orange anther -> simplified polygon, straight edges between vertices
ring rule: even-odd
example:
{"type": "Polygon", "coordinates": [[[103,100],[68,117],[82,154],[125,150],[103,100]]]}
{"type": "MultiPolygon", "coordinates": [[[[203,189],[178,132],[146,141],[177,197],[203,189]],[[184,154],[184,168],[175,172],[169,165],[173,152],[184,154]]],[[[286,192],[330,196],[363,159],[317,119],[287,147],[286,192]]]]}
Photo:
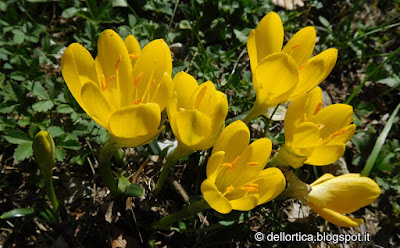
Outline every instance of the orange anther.
{"type": "Polygon", "coordinates": [[[139,73],[134,82],[134,87],[136,88],[139,83],[141,80],[143,76],[143,72],[142,72],[140,73],[139,73]]]}
{"type": "Polygon", "coordinates": [[[344,128],[342,129],[341,129],[332,134],[330,138],[332,139],[336,137],[337,136],[339,136],[344,134],[348,131],[344,128]]]}
{"type": "Polygon", "coordinates": [[[236,158],[232,163],[232,166],[235,167],[238,162],[240,157],[239,156],[237,157],[236,158]]]}
{"type": "Polygon", "coordinates": [[[253,183],[249,183],[245,185],[248,187],[258,188],[260,186],[257,184],[253,183]]]}
{"type": "Polygon", "coordinates": [[[259,162],[249,162],[248,161],[247,166],[256,166],[260,164],[259,162]]]}
{"type": "Polygon", "coordinates": [[[298,66],[298,70],[299,70],[303,69],[306,65],[307,64],[303,65],[299,67],[298,66]]]}
{"type": "Polygon", "coordinates": [[[101,76],[101,87],[102,91],[105,91],[107,88],[107,84],[105,79],[105,75],[103,73],[101,76]]]}
{"type": "Polygon", "coordinates": [[[114,75],[113,75],[109,77],[107,81],[107,85],[108,85],[114,80],[116,76],[114,75]]]}
{"type": "Polygon", "coordinates": [[[141,99],[137,99],[133,101],[132,100],[131,105],[136,105],[141,103],[143,101],[141,99]]]}
{"type": "Polygon", "coordinates": [[[117,71],[120,65],[121,59],[121,55],[120,55],[116,62],[114,66],[114,70],[117,71]]]}
{"type": "Polygon", "coordinates": [[[308,118],[307,119],[307,114],[305,113],[304,112],[302,122],[307,122],[308,118]]]}
{"type": "Polygon", "coordinates": [[[321,110],[323,103],[321,100],[317,105],[313,114],[314,115],[319,114],[317,113],[321,110]]]}
{"type": "Polygon", "coordinates": [[[226,188],[224,194],[223,192],[223,196],[224,196],[229,193],[231,193],[234,189],[233,185],[230,185],[230,186],[226,188]]]}
{"type": "Polygon", "coordinates": [[[231,170],[233,170],[233,165],[230,163],[224,163],[219,166],[223,167],[228,168],[231,170]]]}
{"type": "Polygon", "coordinates": [[[137,59],[139,56],[139,54],[129,54],[129,58],[132,59],[137,59]]]}
{"type": "Polygon", "coordinates": [[[241,189],[247,192],[258,192],[258,188],[254,187],[242,187],[241,189]]]}

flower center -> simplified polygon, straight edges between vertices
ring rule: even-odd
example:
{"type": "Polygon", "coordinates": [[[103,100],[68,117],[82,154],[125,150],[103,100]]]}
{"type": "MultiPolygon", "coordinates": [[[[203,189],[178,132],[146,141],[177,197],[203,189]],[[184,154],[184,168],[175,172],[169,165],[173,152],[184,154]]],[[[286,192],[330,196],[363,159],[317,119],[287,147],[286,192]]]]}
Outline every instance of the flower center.
{"type": "Polygon", "coordinates": [[[105,76],[103,73],[101,76],[101,87],[102,91],[103,91],[107,90],[111,83],[115,80],[117,72],[119,68],[121,60],[121,56],[120,55],[116,62],[114,66],[114,68],[115,74],[111,76],[106,80],[105,76]]]}
{"type": "Polygon", "coordinates": [[[249,192],[258,192],[258,189],[259,185],[254,183],[249,183],[244,186],[246,187],[242,187],[240,188],[248,193],[249,192]]]}
{"type": "Polygon", "coordinates": [[[225,168],[229,168],[230,171],[232,171],[238,162],[239,158],[239,155],[233,162],[229,163],[224,163],[220,165],[221,167],[225,168]]]}
{"type": "Polygon", "coordinates": [[[152,75],[151,75],[147,84],[144,92],[141,98],[138,98],[137,95],[137,88],[139,84],[142,80],[143,76],[143,72],[142,72],[138,74],[134,81],[134,86],[136,90],[136,94],[135,98],[136,99],[131,102],[131,105],[134,105],[139,104],[145,102],[149,102],[150,100],[150,93],[151,87],[155,84],[155,80],[151,78],[154,76],[152,75]]]}

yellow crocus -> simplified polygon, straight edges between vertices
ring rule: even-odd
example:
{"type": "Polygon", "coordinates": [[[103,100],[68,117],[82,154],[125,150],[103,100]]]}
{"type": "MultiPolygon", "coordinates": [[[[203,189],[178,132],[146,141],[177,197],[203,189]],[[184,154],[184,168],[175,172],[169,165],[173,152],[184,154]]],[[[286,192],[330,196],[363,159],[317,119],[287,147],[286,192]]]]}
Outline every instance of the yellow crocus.
{"type": "Polygon", "coordinates": [[[208,81],[200,85],[197,82],[192,76],[184,72],[180,72],[173,78],[174,91],[167,107],[168,115],[172,130],[178,142],[178,148],[186,154],[199,150],[209,149],[214,143],[218,135],[224,127],[224,121],[227,115],[228,109],[228,103],[225,94],[216,90],[214,84],[208,81]]]}
{"type": "Polygon", "coordinates": [[[315,28],[311,26],[299,30],[288,42],[283,48],[284,32],[282,21],[278,14],[274,12],[270,12],[262,19],[256,28],[251,31],[248,37],[247,46],[253,78],[253,86],[256,92],[256,102],[245,122],[247,122],[261,114],[265,114],[267,109],[281,103],[287,102],[319,85],[329,74],[332,70],[337,60],[337,49],[331,48],[311,58],[314,48],[316,40],[316,35],[315,28]]]}
{"type": "MultiPolygon", "coordinates": [[[[353,110],[352,106],[344,104],[335,104],[322,108],[322,93],[320,88],[316,87],[309,93],[304,94],[296,98],[289,106],[284,120],[285,140],[285,146],[281,148],[282,154],[280,150],[277,158],[282,159],[283,156],[287,156],[291,153],[304,159],[303,163],[314,165],[325,165],[330,164],[338,160],[344,154],[345,148],[345,144],[351,139],[355,132],[356,126],[350,123],[353,121],[353,110]]],[[[296,168],[302,165],[302,163],[287,164],[296,168]]]]}
{"type": "Polygon", "coordinates": [[[270,140],[265,138],[259,139],[249,145],[250,137],[250,133],[248,127],[241,121],[235,121],[225,128],[217,140],[207,164],[207,178],[201,185],[201,190],[205,200],[214,210],[224,214],[229,213],[232,209],[236,210],[247,211],[252,209],[258,205],[268,202],[278,196],[284,190],[286,183],[285,178],[280,170],[276,168],[270,168],[264,169],[270,157],[272,145],[270,140]]]}
{"type": "Polygon", "coordinates": [[[71,44],[63,54],[61,64],[62,74],[70,91],[76,100],[88,115],[92,118],[101,126],[107,129],[111,135],[111,140],[122,146],[133,147],[148,143],[160,132],[159,126],[161,118],[161,114],[171,96],[173,87],[171,78],[172,64],[171,54],[168,45],[161,39],[152,41],[141,50],[138,41],[131,35],[123,41],[119,35],[112,30],[105,30],[100,36],[98,42],[98,54],[94,60],[91,55],[82,45],[75,43],[71,44]]]}
{"type": "Polygon", "coordinates": [[[375,201],[379,196],[381,192],[379,187],[375,181],[367,177],[361,177],[360,174],[351,173],[335,177],[331,174],[327,173],[320,177],[315,182],[311,184],[311,191],[308,195],[307,205],[308,205],[323,218],[336,225],[344,227],[352,227],[359,226],[363,221],[363,220],[344,215],[352,213],[363,207],[368,205],[375,201]]]}

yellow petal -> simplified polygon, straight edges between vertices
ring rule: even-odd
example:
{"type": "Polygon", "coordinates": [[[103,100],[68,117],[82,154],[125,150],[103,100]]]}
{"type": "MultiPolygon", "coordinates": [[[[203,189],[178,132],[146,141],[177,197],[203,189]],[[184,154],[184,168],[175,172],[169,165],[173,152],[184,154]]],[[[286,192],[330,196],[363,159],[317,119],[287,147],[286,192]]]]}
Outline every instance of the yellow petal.
{"type": "Polygon", "coordinates": [[[285,143],[289,143],[293,140],[294,131],[297,126],[302,123],[304,114],[306,111],[307,104],[308,100],[308,94],[302,94],[293,100],[290,104],[285,115],[284,125],[285,143]]]}
{"type": "Polygon", "coordinates": [[[309,206],[323,218],[328,221],[336,225],[343,227],[356,227],[363,223],[363,220],[343,215],[328,208],[322,208],[312,204],[313,203],[308,203],[309,206]]]}
{"type": "Polygon", "coordinates": [[[178,108],[178,93],[175,91],[174,90],[167,104],[167,113],[169,120],[172,120],[173,115],[180,111],[180,108],[178,108]]]}
{"type": "Polygon", "coordinates": [[[160,83],[155,87],[154,91],[151,95],[150,102],[157,103],[162,111],[166,106],[172,94],[173,89],[173,85],[171,77],[168,73],[165,72],[163,77],[160,83]]]}
{"type": "Polygon", "coordinates": [[[250,60],[250,64],[252,73],[253,76],[254,74],[255,68],[256,68],[258,64],[257,57],[257,51],[255,39],[255,29],[251,30],[248,36],[247,47],[248,55],[250,60]]]}
{"type": "Polygon", "coordinates": [[[225,151],[225,157],[224,162],[231,162],[236,159],[237,155],[238,157],[242,151],[246,149],[249,143],[250,139],[250,133],[248,127],[241,121],[239,120],[232,123],[225,128],[217,139],[217,140],[212,151],[212,155],[220,151],[225,151]]]}
{"type": "Polygon", "coordinates": [[[307,92],[308,98],[307,104],[305,112],[309,121],[313,121],[313,123],[315,119],[315,115],[322,109],[322,99],[322,91],[320,87],[314,87],[308,94],[307,92]]]}
{"type": "Polygon", "coordinates": [[[127,48],[128,52],[130,56],[132,68],[133,68],[136,61],[141,51],[141,49],[139,43],[135,38],[134,36],[130,35],[125,39],[125,41],[124,42],[127,48]]]}
{"type": "Polygon", "coordinates": [[[308,158],[305,162],[306,164],[322,166],[323,165],[327,165],[335,162],[339,160],[339,158],[343,156],[345,149],[345,145],[343,144],[333,144],[329,145],[320,145],[315,147],[313,151],[308,157],[308,158]]]}
{"type": "Polygon", "coordinates": [[[207,203],[215,210],[220,213],[225,214],[226,214],[232,211],[232,207],[230,203],[218,190],[213,181],[214,180],[207,179],[206,178],[201,185],[201,191],[207,203]]]}
{"type": "MultiPolygon", "coordinates": [[[[216,175],[215,173],[218,171],[219,167],[223,162],[225,156],[225,152],[224,151],[220,151],[215,153],[209,158],[209,159],[207,163],[206,170],[207,177],[210,178],[214,176],[215,177],[216,175]]],[[[215,178],[214,179],[215,182],[215,178]]]]}
{"type": "Polygon", "coordinates": [[[161,116],[160,110],[158,105],[154,103],[149,103],[147,104],[132,105],[117,110],[111,117],[109,123],[109,127],[108,129],[112,135],[119,137],[130,138],[141,136],[144,136],[158,132],[158,128],[160,124],[161,116]]]}
{"type": "Polygon", "coordinates": [[[259,195],[257,194],[251,194],[241,198],[229,201],[232,206],[232,209],[242,211],[248,211],[252,209],[258,205],[259,199],[259,195]]]}
{"type": "Polygon", "coordinates": [[[313,153],[315,146],[319,144],[318,143],[320,138],[320,132],[318,127],[316,124],[309,122],[305,122],[297,126],[293,133],[293,136],[290,143],[287,143],[297,155],[304,156],[308,156],[313,153]]]}
{"type": "Polygon", "coordinates": [[[125,41],[124,42],[127,48],[129,54],[139,54],[141,50],[139,43],[135,38],[134,36],[130,35],[125,39],[125,41]]]}
{"type": "Polygon", "coordinates": [[[335,176],[329,173],[326,173],[324,174],[311,184],[309,185],[311,186],[315,186],[319,184],[324,182],[333,178],[335,178],[335,176]]]}
{"type": "Polygon", "coordinates": [[[273,167],[265,169],[259,173],[254,181],[254,183],[255,183],[259,185],[258,191],[259,197],[259,201],[258,205],[262,204],[274,199],[275,198],[283,191],[286,185],[286,181],[284,176],[281,171],[277,168],[273,167]]]}
{"type": "Polygon", "coordinates": [[[209,115],[210,110],[216,103],[216,94],[215,96],[216,90],[214,85],[211,81],[207,81],[202,84],[197,88],[192,97],[191,104],[190,108],[199,110],[200,111],[208,115],[209,115]]]}
{"type": "Polygon", "coordinates": [[[216,131],[220,125],[225,123],[223,122],[225,121],[228,111],[228,102],[225,94],[219,91],[215,91],[213,94],[214,99],[215,98],[213,106],[210,106],[212,110],[209,110],[208,114],[211,119],[212,123],[212,128],[216,131]]]}
{"type": "Polygon", "coordinates": [[[70,91],[74,97],[84,110],[86,111],[82,105],[81,94],[81,89],[84,83],[88,81],[92,81],[98,84],[98,83],[94,61],[91,55],[84,47],[77,43],[73,43],[67,48],[63,54],[61,61],[61,68],[63,77],[70,91]]]}
{"type": "Polygon", "coordinates": [[[290,97],[292,99],[301,94],[305,93],[309,91],[313,88],[318,85],[329,75],[333,68],[336,62],[337,58],[337,49],[331,48],[326,50],[314,57],[310,59],[304,67],[299,70],[299,82],[297,87],[290,97]]]}
{"type": "Polygon", "coordinates": [[[315,117],[314,122],[319,124],[323,124],[325,126],[321,130],[321,138],[324,139],[328,138],[330,135],[343,128],[346,128],[353,120],[353,110],[352,106],[344,104],[333,104],[321,109],[315,117]]]}
{"type": "Polygon", "coordinates": [[[345,132],[342,134],[333,136],[329,141],[327,144],[343,143],[345,144],[354,136],[356,128],[356,125],[354,124],[352,124],[344,128],[345,132]]]}
{"type": "Polygon", "coordinates": [[[181,71],[174,76],[173,83],[174,90],[175,92],[176,90],[178,99],[177,100],[177,108],[183,108],[187,109],[190,107],[191,103],[193,100],[193,95],[197,88],[198,88],[198,84],[197,82],[191,75],[181,71]]]}
{"type": "Polygon", "coordinates": [[[307,63],[311,56],[313,52],[316,40],[316,35],[315,28],[311,26],[302,29],[297,32],[289,41],[284,47],[282,51],[287,53],[291,55],[295,59],[298,66],[300,67],[307,63]]]}
{"type": "Polygon", "coordinates": [[[128,105],[132,101],[133,91],[133,87],[132,68],[130,59],[128,55],[128,50],[120,36],[112,30],[109,29],[102,32],[98,41],[98,53],[96,60],[98,63],[97,67],[101,67],[101,72],[104,76],[106,80],[114,76],[115,76],[115,80],[113,82],[109,83],[106,91],[112,95],[109,98],[110,103],[116,108],[128,105]]]}
{"type": "Polygon", "coordinates": [[[81,97],[84,108],[87,114],[97,122],[101,127],[108,128],[108,122],[111,116],[115,110],[109,103],[105,97],[103,96],[102,92],[97,84],[91,81],[89,81],[83,85],[81,93],[81,97]]]}
{"type": "MultiPolygon", "coordinates": [[[[221,171],[218,175],[216,180],[216,184],[219,189],[224,189],[232,184],[235,188],[239,188],[243,186],[248,182],[253,180],[262,170],[265,166],[269,159],[271,153],[272,145],[271,141],[266,138],[262,138],[255,141],[248,146],[239,156],[237,162],[232,169],[226,169],[221,171]]],[[[227,150],[225,155],[227,155],[229,150],[227,150]]],[[[230,147],[233,147],[232,143],[230,147]]]]}
{"type": "MultiPolygon", "coordinates": [[[[183,110],[173,115],[171,121],[171,127],[176,138],[181,142],[188,147],[198,150],[200,146],[205,145],[204,142],[209,137],[211,130],[211,121],[209,117],[203,113],[196,110],[183,110]]],[[[204,147],[203,149],[207,149],[210,147],[204,147]]]]}
{"type": "Polygon", "coordinates": [[[130,138],[122,137],[118,137],[111,134],[110,139],[111,142],[115,142],[119,144],[122,147],[135,147],[140,145],[144,145],[148,144],[158,135],[165,129],[165,126],[163,126],[158,130],[154,130],[154,132],[141,136],[132,137],[130,138]]]}
{"type": "Polygon", "coordinates": [[[283,43],[284,35],[284,31],[282,22],[280,16],[276,13],[272,11],[262,18],[262,19],[255,30],[255,39],[257,54],[257,62],[258,64],[267,56],[273,53],[281,51],[283,43]]]}
{"type": "Polygon", "coordinates": [[[312,186],[312,190],[309,195],[308,201],[320,207],[325,207],[337,212],[344,213],[351,213],[358,210],[363,207],[372,203],[378,198],[381,192],[379,186],[371,179],[367,177],[361,177],[360,174],[348,174],[336,177],[319,184],[312,186]]]}
{"type": "Polygon", "coordinates": [[[151,42],[144,47],[139,56],[133,68],[133,78],[137,81],[135,89],[135,99],[141,99],[144,95],[149,84],[155,84],[151,86],[150,95],[153,94],[154,90],[162,80],[165,72],[171,75],[172,69],[172,64],[171,53],[168,46],[162,39],[158,39],[151,42]]]}
{"type": "Polygon", "coordinates": [[[297,66],[293,58],[283,52],[279,52],[268,56],[263,60],[261,62],[256,69],[255,74],[256,81],[259,85],[259,89],[256,92],[256,101],[263,103],[268,107],[275,106],[280,103],[287,102],[291,94],[297,85],[299,76],[297,66]]]}

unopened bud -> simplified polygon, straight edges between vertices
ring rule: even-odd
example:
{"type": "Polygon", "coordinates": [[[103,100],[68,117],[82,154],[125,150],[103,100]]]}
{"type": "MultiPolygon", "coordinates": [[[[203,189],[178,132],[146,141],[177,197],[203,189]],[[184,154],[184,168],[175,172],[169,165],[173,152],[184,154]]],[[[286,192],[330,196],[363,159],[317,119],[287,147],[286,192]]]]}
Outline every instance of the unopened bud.
{"type": "Polygon", "coordinates": [[[41,170],[42,175],[45,180],[47,180],[51,178],[52,169],[55,163],[55,145],[53,140],[49,133],[45,131],[40,131],[35,137],[33,141],[32,147],[33,149],[33,154],[35,158],[36,163],[38,164],[41,170]]]}

